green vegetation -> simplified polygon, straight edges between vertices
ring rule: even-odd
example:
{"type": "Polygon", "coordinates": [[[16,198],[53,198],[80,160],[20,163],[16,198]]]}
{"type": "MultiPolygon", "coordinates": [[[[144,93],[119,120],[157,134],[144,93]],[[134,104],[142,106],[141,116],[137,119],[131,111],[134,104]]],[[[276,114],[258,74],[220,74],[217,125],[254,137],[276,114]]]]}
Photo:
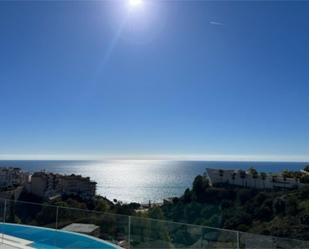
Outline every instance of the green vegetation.
{"type": "MultiPolygon", "coordinates": [[[[260,234],[299,239],[304,240],[309,240],[309,186],[299,189],[278,191],[266,191],[228,186],[210,187],[207,178],[203,176],[197,176],[194,181],[191,189],[187,189],[182,197],[178,198],[174,198],[172,203],[166,204],[161,207],[166,219],[181,222],[211,226],[260,234]]],[[[250,168],[249,173],[256,177],[258,174],[256,170],[250,168]]],[[[260,177],[263,177],[263,172],[260,177]]]]}
{"type": "MultiPolygon", "coordinates": [[[[283,176],[289,178],[294,178],[301,183],[309,183],[309,174],[302,174],[304,173],[298,172],[285,170],[284,172],[283,170],[283,176]]],[[[304,169],[304,171],[307,171],[309,173],[309,166],[306,166],[304,169]]]]}
{"type": "MultiPolygon", "coordinates": [[[[97,224],[100,228],[100,238],[112,241],[127,241],[128,227],[128,217],[114,214],[131,215],[131,241],[135,248],[179,248],[183,247],[192,248],[196,245],[208,245],[215,249],[218,245],[228,248],[235,248],[233,238],[228,238],[228,234],[214,232],[210,233],[199,227],[168,223],[163,220],[236,230],[253,233],[305,240],[309,240],[309,186],[291,190],[277,190],[271,191],[252,189],[224,184],[214,187],[210,186],[206,176],[199,175],[195,178],[191,189],[187,188],[182,196],[160,206],[153,206],[148,209],[138,210],[142,206],[137,203],[124,204],[116,200],[111,201],[98,195],[95,199],[86,201],[73,196],[63,196],[48,202],[44,202],[36,197],[25,193],[21,194],[21,200],[43,203],[43,205],[16,203],[8,206],[6,221],[11,222],[60,228],[75,222],[97,224]],[[60,207],[57,214],[56,207],[51,205],[60,207]],[[86,211],[88,210],[98,211],[97,213],[86,211]],[[55,221],[58,214],[58,222],[55,221]]],[[[284,171],[283,176],[296,178],[301,182],[309,182],[308,175],[297,172],[284,171]]],[[[255,178],[266,179],[266,173],[258,173],[253,167],[247,171],[255,178]]],[[[246,171],[240,171],[240,176],[244,179],[246,175],[246,171]]],[[[309,165],[304,170],[309,172],[309,165]]],[[[224,170],[219,174],[224,177],[224,170]]]]}

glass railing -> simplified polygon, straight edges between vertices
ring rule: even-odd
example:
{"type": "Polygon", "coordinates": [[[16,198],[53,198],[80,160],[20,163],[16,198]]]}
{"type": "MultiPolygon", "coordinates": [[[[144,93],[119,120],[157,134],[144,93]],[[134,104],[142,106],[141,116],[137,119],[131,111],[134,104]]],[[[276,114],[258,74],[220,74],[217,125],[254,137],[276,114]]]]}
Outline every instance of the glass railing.
{"type": "Polygon", "coordinates": [[[115,244],[120,244],[122,243],[126,245],[129,240],[129,221],[128,216],[105,213],[85,210],[79,209],[75,209],[64,207],[58,207],[57,210],[58,213],[57,218],[57,229],[66,230],[66,231],[83,232],[92,236],[111,242],[115,244]],[[74,224],[80,224],[75,226],[74,224]]]}
{"type": "MultiPolygon", "coordinates": [[[[6,212],[4,208],[5,204],[5,202],[4,201],[0,199],[0,223],[3,223],[4,221],[4,216],[5,212],[6,212]]],[[[0,243],[3,244],[3,238],[4,234],[2,230],[2,227],[0,227],[0,243]]]]}
{"type": "Polygon", "coordinates": [[[15,238],[19,238],[16,243],[22,243],[33,248],[48,248],[52,249],[67,248],[102,248],[94,243],[89,246],[90,237],[94,242],[103,241],[111,246],[103,248],[150,249],[176,249],[180,248],[195,249],[297,249],[309,249],[309,242],[246,233],[235,231],[202,226],[185,224],[163,220],[144,218],[137,216],[128,216],[109,213],[105,213],[74,208],[0,199],[0,230],[1,236],[0,245],[15,243],[15,238]],[[80,237],[89,239],[88,241],[80,240],[76,237],[61,236],[64,234],[81,234],[80,237]],[[30,241],[28,245],[26,241],[30,241]]]}
{"type": "Polygon", "coordinates": [[[309,249],[309,241],[304,241],[300,240],[283,238],[279,237],[260,235],[241,232],[239,234],[239,248],[242,249],[248,249],[246,248],[255,249],[260,249],[264,248],[269,249],[309,249]]]}
{"type": "Polygon", "coordinates": [[[149,249],[161,248],[224,248],[228,249],[233,248],[237,248],[237,233],[233,231],[229,231],[201,226],[185,224],[174,222],[161,220],[140,218],[141,217],[130,217],[130,240],[131,248],[151,248],[149,249]]]}

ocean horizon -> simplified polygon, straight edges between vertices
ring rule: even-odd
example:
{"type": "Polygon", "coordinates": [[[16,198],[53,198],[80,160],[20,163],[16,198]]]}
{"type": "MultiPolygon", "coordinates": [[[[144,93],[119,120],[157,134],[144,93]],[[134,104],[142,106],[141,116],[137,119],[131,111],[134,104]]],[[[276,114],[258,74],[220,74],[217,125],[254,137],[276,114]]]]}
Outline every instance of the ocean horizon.
{"type": "Polygon", "coordinates": [[[65,174],[80,174],[88,177],[97,182],[97,194],[105,197],[111,200],[116,199],[123,202],[137,202],[141,203],[156,202],[162,202],[164,198],[181,196],[186,188],[191,187],[193,181],[196,176],[204,173],[206,168],[239,169],[247,169],[254,166],[258,171],[271,172],[279,172],[286,169],[298,171],[308,164],[308,162],[264,162],[210,161],[184,161],[162,160],[105,160],[101,161],[61,160],[0,160],[0,167],[17,167],[29,172],[44,171],[65,174]]]}

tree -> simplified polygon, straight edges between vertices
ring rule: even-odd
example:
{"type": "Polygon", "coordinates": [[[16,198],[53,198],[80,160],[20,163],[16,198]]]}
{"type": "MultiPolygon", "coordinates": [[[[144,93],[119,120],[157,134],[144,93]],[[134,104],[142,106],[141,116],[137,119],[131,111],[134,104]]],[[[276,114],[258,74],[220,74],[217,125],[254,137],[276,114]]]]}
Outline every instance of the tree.
{"type": "Polygon", "coordinates": [[[287,201],[287,214],[293,216],[297,214],[298,208],[298,203],[297,199],[293,196],[294,197],[289,197],[287,201]]]}
{"type": "Polygon", "coordinates": [[[240,170],[239,173],[240,177],[242,180],[242,185],[244,188],[244,180],[246,177],[246,172],[244,170],[240,170]]]}
{"type": "Polygon", "coordinates": [[[303,186],[300,190],[300,197],[303,199],[309,199],[309,186],[305,186],[304,188],[303,186]]]}
{"type": "Polygon", "coordinates": [[[108,205],[107,201],[103,200],[98,200],[95,206],[95,209],[96,211],[105,212],[109,209],[109,205],[108,205]]]}
{"type": "Polygon", "coordinates": [[[195,199],[200,202],[203,198],[203,196],[206,190],[209,186],[207,179],[200,175],[198,175],[195,179],[193,183],[192,192],[193,192],[193,196],[197,198],[195,199]]]}
{"type": "Polygon", "coordinates": [[[256,175],[258,173],[256,169],[252,167],[251,168],[250,167],[248,171],[251,176],[256,175]]]}
{"type": "Polygon", "coordinates": [[[265,181],[267,177],[267,174],[265,172],[261,172],[260,175],[263,182],[263,187],[265,190],[265,181]]]}
{"type": "Polygon", "coordinates": [[[253,189],[240,189],[237,193],[237,197],[240,202],[242,205],[246,203],[247,201],[251,199],[253,195],[252,196],[252,192],[251,190],[253,189]]]}
{"type": "Polygon", "coordinates": [[[280,198],[276,198],[273,202],[273,207],[275,214],[278,214],[276,215],[284,213],[286,208],[286,203],[280,198]]]}
{"type": "Polygon", "coordinates": [[[189,188],[187,188],[184,193],[183,197],[184,203],[188,203],[191,202],[192,198],[191,196],[191,192],[189,188]]]}
{"type": "Polygon", "coordinates": [[[219,170],[219,174],[221,179],[221,183],[223,183],[224,170],[220,169],[219,170]]]}
{"type": "Polygon", "coordinates": [[[148,213],[148,216],[154,220],[149,221],[148,227],[147,227],[149,238],[151,238],[151,240],[154,240],[155,246],[149,245],[148,248],[173,248],[168,230],[168,223],[164,220],[165,218],[163,213],[160,207],[154,206],[156,207],[151,208],[148,213]]]}
{"type": "Polygon", "coordinates": [[[309,183],[309,174],[303,174],[300,179],[300,182],[303,183],[309,183]]]}
{"type": "Polygon", "coordinates": [[[151,208],[148,213],[149,218],[155,219],[164,220],[164,215],[162,211],[159,207],[155,206],[156,207],[151,208]]]}
{"type": "Polygon", "coordinates": [[[252,177],[254,179],[255,189],[256,187],[256,180],[258,177],[258,173],[256,169],[252,167],[248,170],[249,172],[249,173],[252,177]]]}
{"type": "Polygon", "coordinates": [[[237,176],[236,172],[233,172],[232,175],[233,185],[235,185],[235,184],[236,174],[237,176]]]}

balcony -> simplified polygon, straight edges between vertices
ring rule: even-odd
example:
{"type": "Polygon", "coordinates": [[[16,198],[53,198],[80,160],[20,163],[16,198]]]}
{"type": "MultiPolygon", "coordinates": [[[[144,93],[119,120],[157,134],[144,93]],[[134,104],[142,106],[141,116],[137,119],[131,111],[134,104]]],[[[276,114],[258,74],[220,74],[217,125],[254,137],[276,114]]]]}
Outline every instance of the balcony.
{"type": "Polygon", "coordinates": [[[132,249],[184,248],[197,249],[264,249],[294,249],[309,248],[309,242],[303,241],[251,234],[234,231],[167,221],[162,220],[148,219],[142,217],[119,215],[79,209],[25,202],[0,199],[0,248],[9,249],[19,248],[24,249],[36,248],[53,249],[69,248],[80,249],[94,249],[98,248],[107,249],[123,248],[132,249]]]}

